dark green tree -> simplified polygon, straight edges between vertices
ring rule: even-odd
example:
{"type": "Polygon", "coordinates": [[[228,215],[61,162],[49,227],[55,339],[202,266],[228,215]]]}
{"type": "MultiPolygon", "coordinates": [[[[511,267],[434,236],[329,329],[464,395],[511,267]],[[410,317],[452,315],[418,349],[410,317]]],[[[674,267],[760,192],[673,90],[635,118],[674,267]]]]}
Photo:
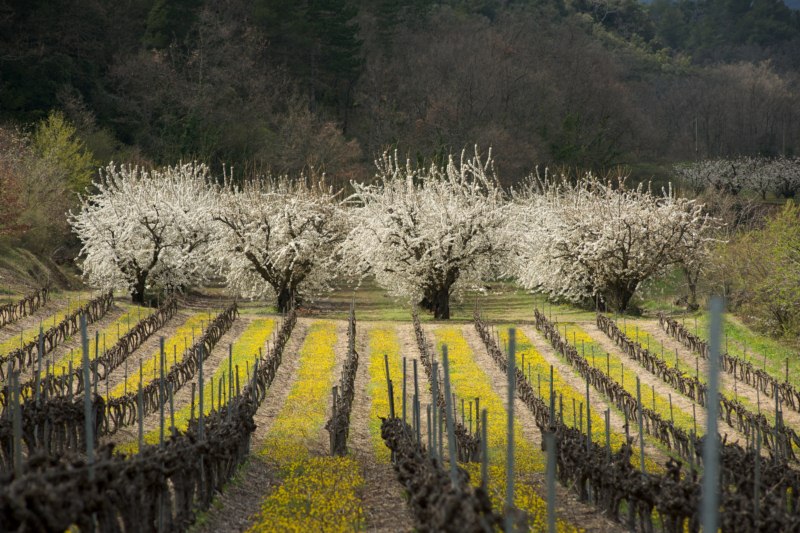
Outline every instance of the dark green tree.
{"type": "Polygon", "coordinates": [[[143,45],[147,48],[162,49],[167,47],[174,42],[182,42],[191,28],[196,18],[198,9],[202,6],[202,0],[156,0],[148,15],[146,29],[142,41],[143,45]]]}
{"type": "Polygon", "coordinates": [[[362,70],[361,49],[362,43],[358,36],[359,27],[356,22],[357,7],[348,0],[307,0],[303,2],[285,2],[281,0],[259,0],[253,4],[253,16],[270,41],[271,54],[288,68],[308,94],[310,108],[315,112],[320,105],[336,110],[338,116],[346,128],[350,108],[352,104],[352,89],[362,70]]]}

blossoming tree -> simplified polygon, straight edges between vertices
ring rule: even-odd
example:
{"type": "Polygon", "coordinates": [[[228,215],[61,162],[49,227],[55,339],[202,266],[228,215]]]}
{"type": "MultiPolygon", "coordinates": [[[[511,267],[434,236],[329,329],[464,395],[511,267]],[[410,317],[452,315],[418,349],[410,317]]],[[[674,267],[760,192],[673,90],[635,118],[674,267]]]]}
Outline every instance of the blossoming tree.
{"type": "Polygon", "coordinates": [[[671,188],[659,196],[642,186],[632,189],[624,188],[624,182],[616,186],[589,176],[573,184],[563,181],[530,186],[515,196],[515,223],[508,227],[513,240],[517,243],[512,257],[515,272],[522,286],[541,290],[553,297],[576,301],[595,301],[605,307],[620,311],[628,309],[630,301],[640,284],[672,265],[689,265],[693,273],[703,258],[703,244],[711,239],[709,231],[714,225],[713,219],[703,213],[702,206],[689,199],[676,197],[671,188]]]}
{"type": "Polygon", "coordinates": [[[384,154],[378,165],[377,182],[371,185],[354,184],[355,193],[350,200],[355,206],[351,211],[353,227],[343,248],[348,259],[362,271],[372,273],[378,283],[394,295],[404,298],[433,312],[435,318],[446,319],[450,318],[450,297],[454,292],[479,282],[489,274],[492,260],[503,252],[502,243],[495,238],[503,225],[503,198],[493,171],[491,156],[484,162],[477,153],[468,159],[463,154],[457,163],[451,155],[443,169],[435,165],[425,168],[415,168],[407,161],[404,165],[396,155],[384,154]]]}
{"type": "Polygon", "coordinates": [[[338,272],[336,250],[345,233],[345,219],[336,201],[336,195],[321,184],[309,185],[302,179],[293,182],[285,178],[248,182],[240,188],[230,186],[217,190],[218,202],[213,214],[215,237],[212,249],[214,261],[226,277],[230,289],[244,296],[259,297],[269,294],[276,296],[278,309],[283,312],[304,297],[317,294],[326,289],[338,272]]]}
{"type": "Polygon", "coordinates": [[[100,180],[94,183],[97,193],[82,198],[81,210],[68,216],[71,226],[83,244],[81,253],[83,274],[94,287],[128,289],[134,302],[144,303],[146,289],[154,286],[178,287],[201,282],[211,271],[204,257],[211,233],[210,219],[207,214],[213,199],[213,191],[206,186],[208,168],[201,164],[185,164],[152,171],[130,166],[117,166],[112,163],[101,174],[100,180]]]}

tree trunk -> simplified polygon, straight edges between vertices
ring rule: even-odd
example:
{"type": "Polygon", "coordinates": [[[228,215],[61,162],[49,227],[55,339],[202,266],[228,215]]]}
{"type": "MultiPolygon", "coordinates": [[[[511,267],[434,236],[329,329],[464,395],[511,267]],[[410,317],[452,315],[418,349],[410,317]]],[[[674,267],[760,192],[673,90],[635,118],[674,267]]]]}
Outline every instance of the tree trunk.
{"type": "Polygon", "coordinates": [[[697,288],[699,276],[699,270],[693,273],[688,268],[683,268],[688,290],[686,306],[688,311],[696,311],[699,307],[697,300],[697,288]]]}
{"type": "Polygon", "coordinates": [[[433,313],[433,318],[440,320],[450,320],[450,287],[446,288],[440,288],[428,291],[427,293],[420,303],[423,308],[433,313]]]}
{"type": "Polygon", "coordinates": [[[608,307],[617,312],[624,312],[629,308],[630,301],[634,294],[638,283],[626,282],[621,282],[608,288],[606,292],[606,297],[604,298],[608,305],[608,307]]]}
{"type": "Polygon", "coordinates": [[[131,293],[132,302],[140,305],[144,305],[145,301],[145,295],[146,281],[148,276],[148,272],[142,272],[137,275],[135,284],[131,293]]]}
{"type": "Polygon", "coordinates": [[[432,294],[430,301],[431,305],[431,310],[433,313],[435,319],[439,319],[446,320],[450,319],[450,301],[449,303],[450,293],[449,288],[441,288],[432,294]]]}
{"type": "Polygon", "coordinates": [[[278,292],[277,305],[277,309],[279,313],[284,313],[289,311],[296,300],[296,291],[289,286],[285,286],[280,288],[278,292]]]}

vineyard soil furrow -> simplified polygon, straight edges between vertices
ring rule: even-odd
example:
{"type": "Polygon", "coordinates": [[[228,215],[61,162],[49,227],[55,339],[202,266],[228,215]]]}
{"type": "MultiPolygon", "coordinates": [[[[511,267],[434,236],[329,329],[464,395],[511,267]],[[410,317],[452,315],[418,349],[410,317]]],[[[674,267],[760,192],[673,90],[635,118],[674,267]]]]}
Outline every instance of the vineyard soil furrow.
{"type": "MultiPolygon", "coordinates": [[[[171,338],[192,315],[194,314],[180,308],[175,316],[168,321],[165,325],[143,343],[140,347],[127,358],[127,370],[129,379],[135,372],[138,376],[139,360],[147,358],[154,352],[159,349],[160,343],[160,337],[171,338]]],[[[123,363],[110,373],[108,380],[108,387],[111,392],[125,380],[125,364],[123,363]]],[[[101,389],[105,394],[105,380],[98,387],[98,393],[101,389]]],[[[145,376],[145,383],[149,381],[145,376]]],[[[191,338],[189,342],[191,345],[191,338]]]]}
{"type": "MultiPolygon", "coordinates": [[[[522,326],[520,329],[546,361],[559,373],[561,379],[576,391],[585,391],[585,381],[566,363],[562,361],[547,342],[536,330],[534,326],[522,326]]],[[[606,400],[602,394],[593,387],[590,387],[590,399],[592,403],[592,408],[596,413],[598,408],[604,411],[611,406],[609,420],[612,431],[624,435],[624,416],[612,405],[606,400]]],[[[663,465],[668,459],[668,455],[659,447],[653,443],[653,438],[647,435],[645,439],[645,455],[659,465],[663,465]]],[[[631,427],[630,435],[635,436],[635,427],[631,427]]]]}
{"type": "Polygon", "coordinates": [[[253,435],[253,450],[260,448],[275,419],[282,408],[297,378],[297,373],[300,362],[300,349],[305,340],[312,321],[304,318],[298,318],[283,355],[283,359],[265,399],[255,414],[254,418],[256,429],[253,435]]]}
{"type": "MultiPolygon", "coordinates": [[[[55,294],[51,292],[48,299],[47,303],[30,315],[20,319],[19,320],[0,328],[0,345],[13,338],[19,338],[20,332],[24,332],[28,330],[38,329],[40,323],[44,328],[48,325],[52,325],[52,316],[67,308],[68,304],[68,296],[73,303],[78,299],[77,293],[61,293],[55,294]]],[[[83,292],[81,297],[86,297],[83,292]]]]}
{"type": "Polygon", "coordinates": [[[215,533],[219,531],[242,532],[252,527],[265,495],[280,484],[280,478],[273,465],[268,464],[264,457],[257,453],[261,448],[275,418],[280,411],[297,378],[297,371],[299,367],[300,349],[307,335],[311,320],[303,318],[298,318],[269,391],[254,416],[256,427],[252,440],[250,457],[221,495],[217,495],[213,506],[201,519],[192,531],[196,533],[215,533]]]}
{"type": "MultiPolygon", "coordinates": [[[[71,358],[75,369],[80,366],[82,341],[80,334],[76,334],[57,346],[52,352],[48,354],[42,362],[42,376],[46,371],[46,362],[50,361],[51,367],[55,366],[57,375],[62,373],[62,367],[67,370],[71,358]]],[[[87,328],[87,335],[90,340],[89,354],[91,360],[95,358],[95,334],[99,332],[99,354],[103,354],[103,332],[112,328],[114,324],[127,315],[134,306],[122,305],[115,301],[115,304],[102,319],[87,328]]],[[[22,373],[23,381],[33,378],[35,374],[36,365],[32,365],[22,373]]],[[[106,338],[106,347],[113,346],[116,341],[116,337],[106,338]]],[[[142,316],[146,316],[147,310],[142,310],[142,316]]],[[[136,320],[130,322],[135,325],[136,320]]]]}
{"type": "MultiPolygon", "coordinates": [[[[385,385],[385,373],[382,353],[374,353],[371,347],[370,338],[380,326],[375,324],[359,323],[358,328],[356,348],[361,356],[356,376],[355,385],[356,394],[351,415],[350,439],[348,445],[351,453],[359,464],[365,482],[361,494],[366,530],[376,532],[413,531],[413,521],[401,490],[401,486],[396,482],[393,468],[389,462],[378,458],[370,425],[378,421],[372,419],[374,395],[382,394],[388,398],[388,389],[385,385]],[[376,390],[370,387],[370,383],[381,383],[385,386],[376,390]]],[[[390,370],[392,379],[402,394],[402,375],[396,374],[399,353],[386,353],[390,361],[390,370]]],[[[399,412],[400,406],[395,404],[395,409],[399,412]]],[[[378,445],[385,447],[380,441],[378,445]]],[[[389,416],[387,411],[383,416],[389,416]]]]}
{"type": "MultiPolygon", "coordinates": [[[[576,499],[575,495],[559,484],[556,484],[556,510],[558,518],[567,520],[573,524],[579,524],[588,531],[608,532],[615,531],[622,531],[619,525],[607,520],[598,513],[595,508],[581,503],[576,499]]],[[[461,333],[466,341],[473,355],[474,362],[490,381],[494,392],[504,399],[508,398],[508,378],[500,369],[491,358],[472,324],[468,324],[461,327],[461,333]]],[[[534,420],[524,403],[516,396],[514,405],[515,415],[515,421],[519,423],[526,441],[534,446],[538,452],[541,448],[541,433],[534,420]]],[[[540,472],[530,473],[520,480],[532,486],[541,497],[545,497],[544,484],[544,470],[540,472]]]]}
{"type": "MultiPolygon", "coordinates": [[[[758,392],[756,388],[740,380],[734,380],[733,376],[726,372],[721,372],[720,375],[723,392],[730,398],[738,397],[753,412],[761,411],[774,425],[774,412],[775,404],[774,399],[758,392]]],[[[691,372],[697,364],[701,381],[706,382],[705,377],[708,373],[708,361],[694,353],[672,338],[660,328],[656,321],[646,321],[638,323],[640,328],[658,342],[663,344],[666,350],[673,354],[677,351],[681,364],[691,372]]],[[[785,407],[782,410],[782,420],[788,426],[800,431],[800,413],[785,407]]]]}
{"type": "MultiPolygon", "coordinates": [[[[227,331],[204,361],[204,371],[205,387],[210,385],[210,379],[221,365],[227,366],[229,345],[236,342],[249,325],[248,320],[240,317],[233,324],[231,328],[227,331]]],[[[199,377],[196,372],[194,377],[176,392],[173,398],[174,409],[176,413],[191,403],[191,396],[192,384],[195,384],[195,390],[199,391],[199,377]]],[[[113,441],[120,443],[135,441],[138,437],[138,425],[135,424],[121,429],[109,438],[113,441]]],[[[160,413],[156,411],[146,416],[143,423],[143,429],[146,434],[159,429],[160,423],[160,413]]],[[[169,437],[170,431],[169,427],[170,421],[169,405],[167,401],[164,410],[165,438],[169,437]]],[[[218,406],[218,383],[214,383],[214,406],[218,406]]],[[[172,354],[167,354],[168,359],[172,359],[172,354]]],[[[210,405],[206,404],[204,410],[209,409],[210,405]]],[[[178,353],[178,359],[183,354],[178,353]]],[[[99,391],[104,395],[106,391],[99,391]]]]}
{"type": "MultiPolygon", "coordinates": [[[[672,402],[675,409],[679,410],[692,418],[692,400],[682,395],[625,354],[601,331],[592,323],[580,323],[581,328],[590,337],[594,343],[601,347],[603,351],[611,353],[625,365],[626,371],[630,370],[636,374],[641,382],[642,402],[646,407],[651,407],[650,403],[652,398],[651,392],[654,387],[657,394],[666,397],[672,394],[672,402]]],[[[706,409],[696,403],[695,411],[697,415],[697,425],[698,433],[702,434],[706,424],[706,409]]],[[[726,426],[720,427],[722,435],[733,432],[733,429],[726,426]]],[[[625,382],[625,388],[629,388],[629,383],[625,382]]],[[[688,431],[693,427],[683,427],[688,431]]],[[[665,416],[669,419],[669,412],[665,416]]]]}
{"type": "MultiPolygon", "coordinates": [[[[583,323],[579,326],[590,336],[595,343],[599,345],[606,351],[612,353],[630,369],[635,371],[640,378],[642,390],[642,402],[645,406],[649,406],[650,392],[654,387],[656,394],[666,397],[671,394],[674,408],[690,416],[696,415],[696,422],[699,435],[707,425],[706,414],[706,409],[696,403],[694,413],[692,407],[693,401],[682,395],[643,367],[637,362],[624,353],[593,323],[583,323]]],[[[738,442],[743,445],[747,442],[744,437],[727,424],[720,420],[717,428],[723,437],[727,436],[728,443],[738,442]]],[[[683,427],[688,431],[692,427],[683,427]]],[[[668,417],[669,413],[661,415],[668,417]]]]}
{"type": "MultiPolygon", "coordinates": [[[[419,381],[420,399],[421,410],[424,410],[426,405],[430,403],[430,387],[421,360],[419,349],[417,345],[413,325],[409,323],[402,323],[397,326],[398,339],[401,352],[407,359],[407,409],[408,423],[410,424],[414,391],[413,370],[414,361],[417,361],[419,381]]],[[[427,428],[425,423],[423,422],[420,433],[422,442],[427,442],[427,428]]],[[[401,389],[400,395],[402,393],[402,379],[399,379],[397,384],[401,389]]],[[[403,414],[398,411],[401,417],[403,414]]]]}
{"type": "Polygon", "coordinates": [[[4,355],[10,351],[21,347],[20,338],[26,343],[38,337],[40,327],[46,331],[51,327],[55,326],[72,313],[82,306],[88,303],[95,296],[99,296],[99,294],[89,293],[79,293],[73,295],[61,305],[54,309],[47,315],[35,322],[28,325],[24,329],[19,327],[15,329],[15,334],[8,337],[0,343],[0,354],[4,355]]]}

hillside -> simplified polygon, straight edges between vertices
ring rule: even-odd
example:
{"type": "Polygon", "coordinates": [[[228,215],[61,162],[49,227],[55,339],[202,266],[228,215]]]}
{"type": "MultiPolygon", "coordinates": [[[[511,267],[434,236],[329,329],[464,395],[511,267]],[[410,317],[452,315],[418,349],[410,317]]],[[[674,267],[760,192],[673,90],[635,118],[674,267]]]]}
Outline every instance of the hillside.
{"type": "Polygon", "coordinates": [[[233,164],[236,174],[326,171],[337,184],[372,173],[372,158],[390,146],[421,160],[477,144],[485,149],[492,145],[503,178],[513,182],[539,165],[607,169],[623,163],[642,173],[663,173],[668,163],[708,155],[793,153],[799,149],[797,85],[800,66],[800,15],[774,0],[656,1],[646,7],[635,0],[549,0],[542,2],[502,0],[333,0],[288,3],[280,1],[145,0],[123,3],[60,0],[55,2],[9,4],[0,23],[0,119],[12,124],[29,124],[60,108],[75,125],[99,164],[111,159],[161,164],[197,157],[214,165],[233,164]]]}

